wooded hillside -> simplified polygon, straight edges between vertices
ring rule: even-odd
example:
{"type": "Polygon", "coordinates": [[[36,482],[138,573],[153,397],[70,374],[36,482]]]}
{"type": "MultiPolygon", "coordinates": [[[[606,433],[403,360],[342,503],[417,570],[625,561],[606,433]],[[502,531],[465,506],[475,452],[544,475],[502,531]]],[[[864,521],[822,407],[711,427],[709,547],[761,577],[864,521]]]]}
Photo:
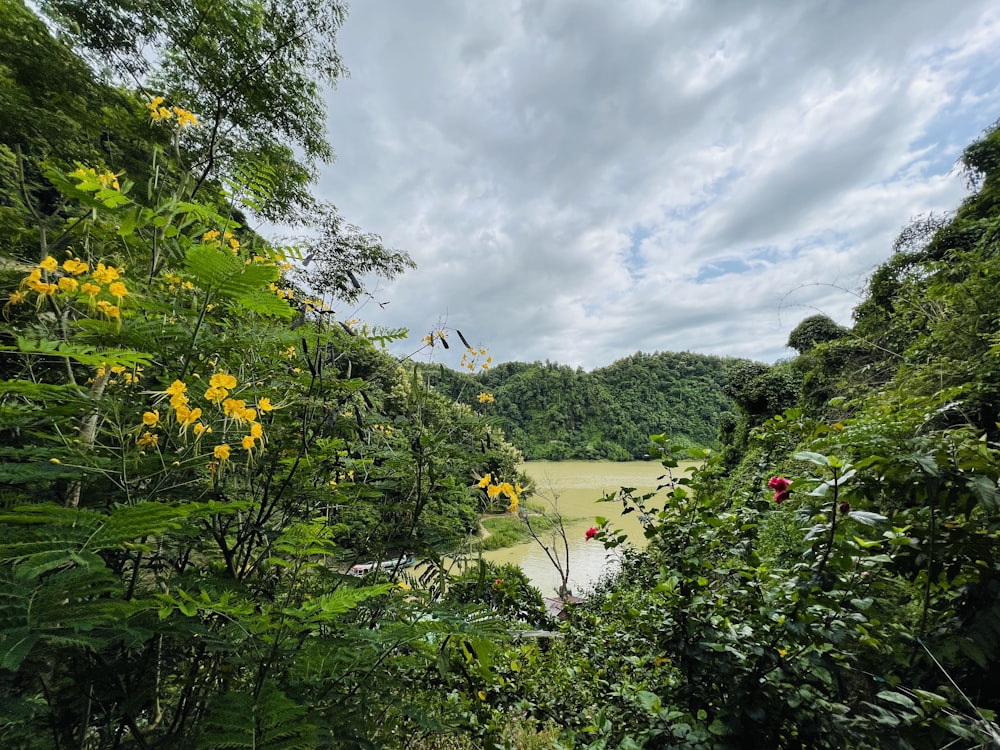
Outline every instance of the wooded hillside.
{"type": "Polygon", "coordinates": [[[498,420],[506,436],[530,459],[595,459],[628,460],[649,457],[649,435],[667,433],[678,443],[694,446],[717,446],[720,416],[732,409],[732,400],[724,394],[729,371],[739,361],[690,353],[665,353],[645,354],[641,352],[590,372],[554,363],[503,363],[474,375],[435,367],[421,368],[435,389],[498,420]]]}

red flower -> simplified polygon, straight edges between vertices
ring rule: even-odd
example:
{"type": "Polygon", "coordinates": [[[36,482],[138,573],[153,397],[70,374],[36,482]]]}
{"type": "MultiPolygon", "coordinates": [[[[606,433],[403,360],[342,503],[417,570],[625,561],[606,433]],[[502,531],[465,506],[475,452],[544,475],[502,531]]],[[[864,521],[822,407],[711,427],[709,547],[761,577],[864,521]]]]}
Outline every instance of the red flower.
{"type": "Polygon", "coordinates": [[[596,537],[598,532],[597,527],[590,527],[585,533],[585,539],[588,541],[596,537]]]}
{"type": "Polygon", "coordinates": [[[844,515],[848,514],[850,510],[850,504],[847,502],[841,502],[839,506],[840,514],[844,515]]]}
{"type": "Polygon", "coordinates": [[[768,486],[772,489],[776,491],[773,498],[776,503],[781,504],[789,497],[791,490],[789,489],[792,483],[789,479],[782,477],[776,476],[769,479],[768,486]]]}

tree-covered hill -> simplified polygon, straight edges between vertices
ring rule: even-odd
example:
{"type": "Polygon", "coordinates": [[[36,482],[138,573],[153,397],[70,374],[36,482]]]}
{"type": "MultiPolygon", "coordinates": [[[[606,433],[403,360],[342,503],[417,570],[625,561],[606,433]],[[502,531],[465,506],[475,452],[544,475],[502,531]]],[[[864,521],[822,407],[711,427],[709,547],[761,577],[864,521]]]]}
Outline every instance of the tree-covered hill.
{"type": "Polygon", "coordinates": [[[436,390],[498,418],[506,436],[530,459],[641,459],[649,454],[649,435],[667,433],[680,444],[715,446],[720,415],[732,410],[732,401],[724,392],[728,371],[739,361],[691,353],[664,353],[645,354],[641,352],[589,372],[546,361],[530,363],[510,362],[473,374],[425,366],[421,369],[436,390]]]}

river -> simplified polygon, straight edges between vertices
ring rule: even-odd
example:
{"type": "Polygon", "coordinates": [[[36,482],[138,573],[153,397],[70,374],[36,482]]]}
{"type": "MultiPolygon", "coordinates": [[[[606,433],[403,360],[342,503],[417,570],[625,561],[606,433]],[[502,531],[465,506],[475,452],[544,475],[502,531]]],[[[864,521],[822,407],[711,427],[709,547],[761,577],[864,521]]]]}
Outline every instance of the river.
{"type": "MultiPolygon", "coordinates": [[[[604,493],[614,493],[623,485],[646,491],[655,489],[666,470],[657,461],[616,462],[594,461],[530,461],[522,467],[535,483],[536,493],[529,502],[552,506],[553,501],[563,517],[577,520],[565,524],[569,546],[569,587],[575,593],[586,592],[604,573],[614,571],[618,564],[618,550],[606,551],[601,543],[584,539],[586,530],[595,524],[595,516],[606,517],[612,526],[628,533],[629,541],[633,546],[642,547],[645,543],[641,525],[636,513],[621,516],[621,504],[599,502],[604,493]]],[[[553,596],[560,582],[559,574],[537,542],[529,542],[483,553],[483,557],[493,562],[518,564],[544,596],[553,596]]],[[[679,469],[674,469],[675,477],[682,476],[679,469]]],[[[561,553],[564,547],[559,539],[558,549],[561,553]]]]}

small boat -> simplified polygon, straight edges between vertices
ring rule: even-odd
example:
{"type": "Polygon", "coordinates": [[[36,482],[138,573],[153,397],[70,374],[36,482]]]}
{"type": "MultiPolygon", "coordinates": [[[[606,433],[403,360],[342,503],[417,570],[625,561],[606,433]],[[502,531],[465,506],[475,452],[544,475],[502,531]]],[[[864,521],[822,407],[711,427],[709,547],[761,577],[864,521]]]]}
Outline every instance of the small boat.
{"type": "Polygon", "coordinates": [[[348,572],[351,576],[362,577],[376,570],[389,571],[407,567],[414,564],[415,559],[407,553],[403,553],[398,558],[382,561],[375,561],[363,563],[352,566],[348,572]]]}

